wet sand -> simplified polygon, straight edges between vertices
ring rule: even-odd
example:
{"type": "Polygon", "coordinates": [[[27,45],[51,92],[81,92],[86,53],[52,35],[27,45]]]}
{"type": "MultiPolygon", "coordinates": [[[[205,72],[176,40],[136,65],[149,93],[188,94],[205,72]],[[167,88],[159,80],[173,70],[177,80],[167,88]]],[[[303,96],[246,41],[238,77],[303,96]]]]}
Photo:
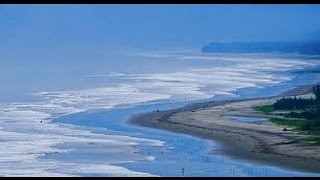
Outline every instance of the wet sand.
{"type": "Polygon", "coordinates": [[[264,115],[252,109],[255,106],[260,105],[269,104],[275,101],[279,98],[287,96],[311,96],[311,86],[302,86],[290,90],[277,96],[261,98],[244,99],[240,100],[218,101],[212,101],[188,105],[184,107],[165,111],[156,111],[148,113],[136,115],[130,118],[128,122],[133,124],[176,132],[189,134],[203,138],[210,139],[221,144],[221,148],[213,153],[219,153],[228,155],[234,158],[271,165],[308,172],[320,172],[320,146],[307,144],[300,140],[306,135],[290,131],[283,131],[283,128],[266,121],[260,122],[242,122],[226,118],[226,116],[271,117],[267,115],[264,115]]]}

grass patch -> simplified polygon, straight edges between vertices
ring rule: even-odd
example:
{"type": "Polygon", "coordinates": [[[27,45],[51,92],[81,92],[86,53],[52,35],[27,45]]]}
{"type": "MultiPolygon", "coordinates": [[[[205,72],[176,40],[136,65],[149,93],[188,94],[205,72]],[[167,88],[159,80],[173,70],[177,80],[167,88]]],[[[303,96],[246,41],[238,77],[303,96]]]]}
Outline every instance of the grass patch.
{"type": "Polygon", "coordinates": [[[320,145],[320,137],[318,136],[308,136],[302,139],[304,140],[304,141],[310,144],[320,145]]]}
{"type": "Polygon", "coordinates": [[[261,105],[263,106],[258,106],[254,107],[254,110],[259,111],[265,114],[268,114],[274,111],[273,105],[261,105]]]}
{"type": "Polygon", "coordinates": [[[302,133],[306,135],[302,140],[307,143],[316,145],[320,145],[320,130],[316,125],[315,127],[315,122],[317,122],[317,120],[309,119],[298,119],[280,118],[271,118],[270,120],[271,122],[281,126],[288,127],[292,128],[293,131],[296,131],[302,133]]]}
{"type": "Polygon", "coordinates": [[[320,145],[320,84],[318,84],[311,89],[316,98],[304,98],[295,96],[294,98],[292,97],[278,99],[275,103],[268,105],[257,106],[252,109],[268,115],[272,115],[274,117],[269,119],[269,121],[275,124],[283,127],[282,131],[287,131],[289,128],[299,133],[300,134],[304,134],[303,141],[310,143],[320,145]]]}
{"type": "Polygon", "coordinates": [[[300,119],[289,119],[275,118],[271,118],[270,120],[271,122],[276,124],[278,125],[290,127],[296,130],[310,130],[311,124],[308,120],[300,119]]]}

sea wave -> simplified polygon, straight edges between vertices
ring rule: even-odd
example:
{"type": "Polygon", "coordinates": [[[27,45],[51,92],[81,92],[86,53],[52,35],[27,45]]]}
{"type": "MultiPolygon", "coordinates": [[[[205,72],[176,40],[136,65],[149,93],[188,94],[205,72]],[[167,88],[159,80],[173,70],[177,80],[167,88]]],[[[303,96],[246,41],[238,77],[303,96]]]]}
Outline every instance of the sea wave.
{"type": "Polygon", "coordinates": [[[281,73],[289,70],[306,68],[320,65],[317,61],[293,59],[268,58],[232,57],[214,57],[179,54],[160,54],[143,54],[152,58],[160,58],[171,57],[182,60],[195,59],[203,59],[211,61],[219,59],[218,62],[209,63],[207,67],[186,69],[181,71],[166,73],[133,74],[115,73],[100,75],[86,75],[91,78],[97,77],[120,78],[127,82],[111,86],[76,90],[66,90],[34,93],[35,96],[42,97],[40,102],[16,102],[0,109],[0,175],[9,176],[73,176],[83,174],[102,174],[112,176],[151,176],[151,174],[139,172],[135,172],[117,165],[124,160],[128,161],[145,160],[154,161],[154,157],[135,154],[135,148],[140,145],[155,146],[162,146],[164,142],[157,140],[118,135],[99,134],[73,126],[53,123],[51,119],[64,115],[96,109],[110,109],[120,105],[133,105],[161,100],[174,100],[178,101],[206,99],[221,94],[232,94],[237,89],[253,87],[261,87],[267,85],[280,83],[292,79],[291,75],[287,73],[281,73]],[[51,153],[64,153],[73,149],[56,148],[62,144],[74,144],[69,147],[82,146],[88,146],[92,148],[96,146],[103,149],[108,149],[107,154],[110,160],[103,163],[88,162],[84,163],[67,163],[52,159],[45,159],[38,158],[51,153]],[[120,151],[124,156],[119,160],[111,157],[120,151]],[[226,62],[223,66],[216,64],[221,61],[226,62]]]}

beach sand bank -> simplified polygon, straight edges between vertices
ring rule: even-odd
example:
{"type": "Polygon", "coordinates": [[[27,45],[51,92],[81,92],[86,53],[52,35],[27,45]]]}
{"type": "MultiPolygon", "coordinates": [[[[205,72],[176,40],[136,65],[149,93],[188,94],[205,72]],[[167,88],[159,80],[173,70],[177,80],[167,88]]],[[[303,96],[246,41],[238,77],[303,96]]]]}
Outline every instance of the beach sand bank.
{"type": "Polygon", "coordinates": [[[237,100],[219,101],[210,101],[202,103],[191,104],[184,107],[165,111],[157,111],[136,115],[132,117],[128,120],[129,123],[147,127],[161,129],[175,132],[184,133],[212,140],[221,144],[219,150],[211,153],[219,153],[228,155],[234,158],[271,165],[308,172],[320,172],[320,146],[307,144],[301,140],[305,135],[290,131],[283,131],[283,128],[273,124],[268,121],[251,122],[251,123],[237,121],[227,118],[227,116],[264,117],[269,117],[268,115],[264,115],[254,110],[253,107],[260,105],[270,104],[274,102],[279,98],[289,96],[311,96],[311,85],[294,88],[278,96],[237,100]]]}

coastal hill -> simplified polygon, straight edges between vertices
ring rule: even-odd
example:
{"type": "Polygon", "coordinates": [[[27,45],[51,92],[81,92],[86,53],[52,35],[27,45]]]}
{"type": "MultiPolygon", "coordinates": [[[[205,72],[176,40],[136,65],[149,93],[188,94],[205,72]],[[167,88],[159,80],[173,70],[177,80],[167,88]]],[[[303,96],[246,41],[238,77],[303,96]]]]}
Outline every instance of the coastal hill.
{"type": "Polygon", "coordinates": [[[297,53],[309,55],[320,55],[320,42],[313,41],[315,42],[215,42],[209,43],[209,44],[202,47],[202,52],[207,53],[262,53],[297,53]]]}

